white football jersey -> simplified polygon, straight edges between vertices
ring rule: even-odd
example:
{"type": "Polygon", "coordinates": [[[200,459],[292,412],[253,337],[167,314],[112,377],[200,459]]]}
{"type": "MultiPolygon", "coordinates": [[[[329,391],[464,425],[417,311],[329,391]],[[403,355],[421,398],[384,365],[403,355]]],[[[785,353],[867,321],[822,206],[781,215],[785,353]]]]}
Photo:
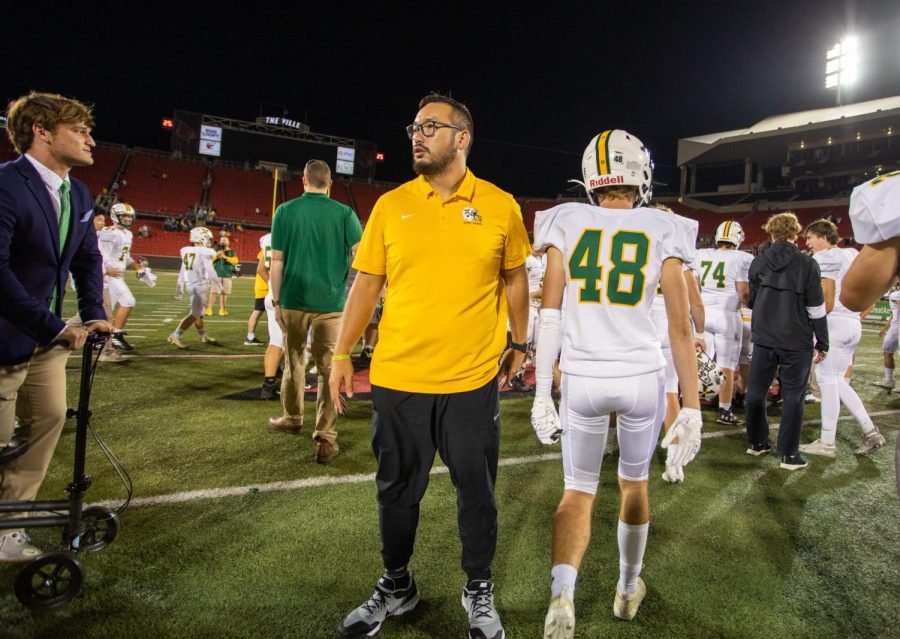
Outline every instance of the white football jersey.
{"type": "Polygon", "coordinates": [[[540,248],[555,247],[562,253],[566,279],[561,364],[563,372],[581,376],[618,378],[639,375],[662,369],[665,365],[655,327],[649,317],[649,310],[658,284],[663,261],[672,256],[688,264],[693,261],[695,251],[675,215],[651,208],[625,209],[609,209],[582,203],[565,203],[537,214],[535,224],[536,246],[540,248]]]}
{"type": "MultiPolygon", "coordinates": [[[[698,221],[672,213],[670,213],[682,227],[685,234],[685,241],[691,246],[696,246],[697,237],[699,225],[698,221]]],[[[652,300],[651,312],[657,314],[656,317],[660,317],[660,314],[665,314],[665,303],[661,287],[657,285],[656,294],[652,300]]],[[[683,271],[694,270],[694,263],[684,263],[683,267],[683,271]]],[[[655,318],[653,322],[658,322],[655,318]]]]}
{"type": "Polygon", "coordinates": [[[888,297],[889,304],[892,314],[891,322],[896,325],[900,325],[900,290],[892,290],[888,297]]]}
{"type": "Polygon", "coordinates": [[[740,300],[736,287],[736,282],[749,282],[748,270],[754,256],[746,252],[737,250],[711,248],[697,250],[694,266],[699,278],[703,303],[707,307],[716,307],[737,312],[740,308],[740,300]]]}
{"type": "Polygon", "coordinates": [[[900,236],[900,171],[894,171],[877,177],[854,188],[850,200],[849,213],[856,241],[863,244],[871,244],[900,236]]]}
{"type": "Polygon", "coordinates": [[[271,268],[272,240],[271,242],[272,235],[271,233],[267,233],[260,238],[259,242],[260,250],[262,251],[264,263],[267,269],[271,268]]]}
{"type": "Polygon", "coordinates": [[[124,271],[133,261],[131,254],[133,236],[131,231],[127,229],[121,229],[113,226],[105,228],[98,233],[98,238],[104,258],[104,265],[119,269],[124,271]]]}
{"type": "Polygon", "coordinates": [[[844,316],[859,319],[861,314],[850,311],[840,303],[841,286],[843,277],[849,269],[852,262],[851,254],[842,248],[835,247],[813,253],[813,257],[819,265],[822,278],[831,279],[835,282],[834,307],[829,315],[838,316],[844,316]]]}
{"type": "Polygon", "coordinates": [[[528,288],[529,294],[532,294],[541,288],[544,270],[543,264],[541,259],[533,255],[528,255],[525,262],[525,266],[528,279],[528,288]]]}
{"type": "Polygon", "coordinates": [[[181,268],[178,279],[179,285],[183,284],[189,286],[205,285],[207,281],[217,278],[212,262],[216,254],[212,248],[192,245],[184,247],[180,250],[181,262],[181,268]]]}

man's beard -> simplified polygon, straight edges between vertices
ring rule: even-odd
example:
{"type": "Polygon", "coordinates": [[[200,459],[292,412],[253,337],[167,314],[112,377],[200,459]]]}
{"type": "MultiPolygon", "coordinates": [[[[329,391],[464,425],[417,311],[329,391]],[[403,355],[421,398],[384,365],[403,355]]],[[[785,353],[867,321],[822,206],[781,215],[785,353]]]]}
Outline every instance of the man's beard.
{"type": "Polygon", "coordinates": [[[444,153],[440,155],[429,152],[430,158],[426,157],[418,160],[413,156],[413,170],[417,175],[428,176],[434,176],[443,173],[450,165],[454,160],[456,152],[454,148],[448,148],[444,153]]]}

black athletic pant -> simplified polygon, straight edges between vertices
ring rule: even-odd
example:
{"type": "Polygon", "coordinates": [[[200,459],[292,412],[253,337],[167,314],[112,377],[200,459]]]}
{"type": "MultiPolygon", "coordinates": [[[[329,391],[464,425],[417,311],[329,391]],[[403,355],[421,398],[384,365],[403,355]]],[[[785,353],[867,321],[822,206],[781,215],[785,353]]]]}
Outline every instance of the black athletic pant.
{"type": "Polygon", "coordinates": [[[410,393],[372,386],[373,415],[372,444],[378,462],[377,483],[383,563],[388,570],[407,566],[412,555],[419,515],[419,505],[427,487],[436,450],[447,466],[457,494],[458,525],[462,546],[462,566],[470,580],[490,579],[497,534],[497,512],[494,495],[499,449],[499,401],[497,383],[495,379],[480,389],[452,394],[410,393]]]}
{"type": "Polygon", "coordinates": [[[776,368],[780,367],[780,386],[782,398],[782,414],[777,443],[777,450],[780,455],[793,455],[798,453],[808,381],[812,358],[812,350],[795,351],[778,349],[754,344],[751,362],[745,409],[748,444],[763,444],[768,440],[769,428],[766,413],[766,402],[769,388],[775,376],[776,368]]]}

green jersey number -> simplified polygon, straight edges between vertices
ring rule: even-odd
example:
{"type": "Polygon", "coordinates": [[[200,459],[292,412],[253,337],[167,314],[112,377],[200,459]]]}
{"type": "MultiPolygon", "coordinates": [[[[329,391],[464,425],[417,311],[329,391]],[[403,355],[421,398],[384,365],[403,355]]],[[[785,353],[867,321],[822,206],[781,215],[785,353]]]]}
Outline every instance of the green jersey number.
{"type": "Polygon", "coordinates": [[[183,264],[186,271],[192,271],[194,262],[197,254],[191,252],[184,254],[183,259],[183,264]]]}
{"type": "Polygon", "coordinates": [[[712,268],[712,277],[716,282],[716,288],[723,289],[725,288],[725,262],[714,262],[705,260],[700,262],[703,270],[701,278],[701,286],[705,287],[708,275],[710,275],[710,271],[712,268]],[[713,268],[713,263],[716,266],[713,268]]]}
{"type": "Polygon", "coordinates": [[[602,303],[603,290],[610,304],[635,307],[643,298],[645,281],[644,271],[649,257],[650,239],[644,232],[619,231],[612,237],[609,258],[612,268],[606,268],[600,261],[600,251],[603,233],[603,229],[586,229],[572,251],[568,263],[570,280],[584,280],[584,285],[579,291],[579,303],[602,303]],[[602,283],[606,272],[606,283],[602,283]]]}

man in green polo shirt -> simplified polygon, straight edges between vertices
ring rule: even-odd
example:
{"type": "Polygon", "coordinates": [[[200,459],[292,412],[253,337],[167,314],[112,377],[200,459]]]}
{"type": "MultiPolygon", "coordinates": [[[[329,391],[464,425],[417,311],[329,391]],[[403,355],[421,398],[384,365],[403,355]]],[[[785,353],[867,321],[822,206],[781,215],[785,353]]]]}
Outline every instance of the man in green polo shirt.
{"type": "Polygon", "coordinates": [[[281,391],[283,416],[269,419],[269,427],[278,431],[298,434],[302,429],[305,373],[303,356],[310,328],[312,333],[312,353],[318,372],[316,427],[313,437],[317,442],[315,458],[318,463],[329,463],[339,452],[334,425],[336,416],[327,381],[346,297],[346,283],[352,254],[362,235],[361,223],[352,209],[329,198],[328,193],[332,183],[330,167],[323,160],[309,160],[303,172],[304,195],[277,207],[273,223],[270,286],[277,320],[284,332],[285,360],[281,391]]]}

